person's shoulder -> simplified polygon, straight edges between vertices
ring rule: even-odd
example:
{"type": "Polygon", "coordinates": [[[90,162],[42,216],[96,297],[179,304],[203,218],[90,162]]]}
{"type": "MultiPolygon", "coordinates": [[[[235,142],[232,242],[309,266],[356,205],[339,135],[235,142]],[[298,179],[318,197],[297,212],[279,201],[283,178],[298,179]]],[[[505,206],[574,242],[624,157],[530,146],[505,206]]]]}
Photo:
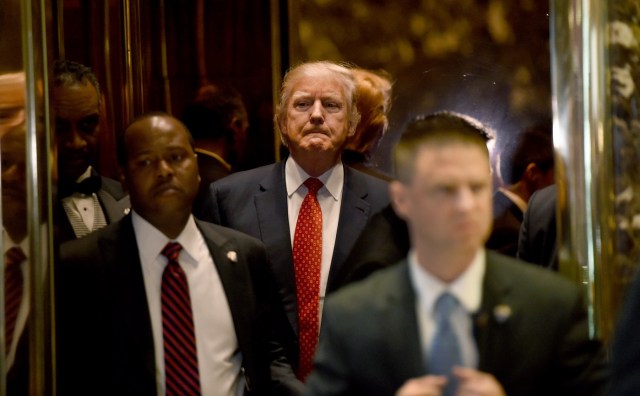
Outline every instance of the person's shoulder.
{"type": "Polygon", "coordinates": [[[557,184],[553,184],[548,186],[541,189],[536,190],[531,196],[528,203],[528,208],[543,206],[549,206],[555,208],[557,200],[557,184]]]}
{"type": "Polygon", "coordinates": [[[112,239],[118,236],[122,231],[122,224],[125,219],[130,219],[130,217],[126,217],[122,219],[90,233],[83,237],[66,241],[60,245],[60,257],[63,261],[69,259],[92,255],[98,251],[100,241],[104,239],[112,239]]]}
{"type": "Polygon", "coordinates": [[[548,297],[555,298],[568,298],[573,299],[580,295],[581,291],[579,285],[559,273],[495,252],[487,251],[487,276],[495,276],[507,279],[515,286],[514,289],[521,293],[542,298],[548,297]]]}
{"type": "Polygon", "coordinates": [[[264,244],[259,239],[237,230],[224,226],[223,226],[199,219],[195,220],[202,233],[205,238],[221,238],[226,241],[232,240],[242,245],[249,245],[264,248],[264,244]]]}
{"type": "Polygon", "coordinates": [[[340,306],[345,309],[358,309],[366,307],[373,307],[388,300],[389,296],[399,291],[398,287],[403,286],[404,279],[408,279],[408,269],[406,260],[402,260],[390,266],[376,271],[367,277],[349,284],[331,294],[328,298],[328,304],[332,306],[340,306]]]}
{"type": "Polygon", "coordinates": [[[371,206],[371,214],[379,211],[389,203],[389,185],[386,181],[364,173],[349,167],[345,165],[345,187],[347,190],[347,194],[351,194],[367,201],[371,206]]]}
{"type": "Polygon", "coordinates": [[[243,185],[248,182],[253,181],[258,181],[262,180],[272,173],[280,166],[282,166],[281,163],[275,163],[266,165],[247,170],[236,172],[213,182],[213,185],[220,187],[243,185]]]}
{"type": "Polygon", "coordinates": [[[388,181],[382,179],[363,172],[348,166],[344,166],[347,181],[356,182],[364,184],[371,190],[383,190],[386,192],[388,189],[388,181]]]}
{"type": "Polygon", "coordinates": [[[114,179],[105,176],[101,176],[102,184],[102,189],[111,195],[116,199],[120,199],[128,194],[123,189],[121,182],[114,179]]]}

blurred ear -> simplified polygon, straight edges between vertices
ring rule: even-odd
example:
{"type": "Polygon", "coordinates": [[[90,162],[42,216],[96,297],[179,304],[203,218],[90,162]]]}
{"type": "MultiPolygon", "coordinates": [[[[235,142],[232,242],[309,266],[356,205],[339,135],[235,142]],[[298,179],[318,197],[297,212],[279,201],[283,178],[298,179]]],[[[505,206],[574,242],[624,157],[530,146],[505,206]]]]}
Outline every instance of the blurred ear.
{"type": "Polygon", "coordinates": [[[407,187],[400,181],[394,180],[389,183],[389,192],[391,205],[398,216],[405,220],[407,220],[409,210],[408,195],[407,187]]]}

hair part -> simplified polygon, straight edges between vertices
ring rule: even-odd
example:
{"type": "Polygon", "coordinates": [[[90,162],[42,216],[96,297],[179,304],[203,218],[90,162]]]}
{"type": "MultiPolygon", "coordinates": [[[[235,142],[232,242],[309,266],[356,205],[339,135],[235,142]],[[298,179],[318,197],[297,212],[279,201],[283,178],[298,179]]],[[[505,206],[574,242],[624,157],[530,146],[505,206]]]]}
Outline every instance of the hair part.
{"type": "Polygon", "coordinates": [[[392,155],[395,177],[403,183],[409,183],[413,177],[416,158],[419,150],[426,145],[442,146],[454,144],[465,144],[479,147],[489,157],[487,142],[493,138],[494,134],[490,129],[474,118],[469,116],[449,111],[444,111],[426,115],[418,116],[409,122],[399,140],[394,147],[392,155]]]}
{"type": "Polygon", "coordinates": [[[343,88],[345,97],[349,121],[348,122],[349,134],[353,133],[360,119],[360,115],[357,108],[356,101],[356,83],[353,75],[347,64],[341,64],[329,61],[316,61],[312,62],[303,63],[290,69],[285,75],[280,92],[280,99],[274,119],[274,123],[284,145],[287,146],[287,141],[281,131],[286,119],[289,104],[293,92],[293,88],[298,81],[306,77],[311,77],[330,76],[336,78],[341,84],[343,88]]]}

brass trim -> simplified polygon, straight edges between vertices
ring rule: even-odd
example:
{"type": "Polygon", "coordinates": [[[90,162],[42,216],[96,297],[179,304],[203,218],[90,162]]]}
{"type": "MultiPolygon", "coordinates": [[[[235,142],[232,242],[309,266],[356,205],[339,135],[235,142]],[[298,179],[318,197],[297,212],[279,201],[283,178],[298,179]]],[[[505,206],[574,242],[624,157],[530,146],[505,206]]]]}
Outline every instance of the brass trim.
{"type": "Polygon", "coordinates": [[[131,0],[123,0],[123,16],[123,35],[125,55],[124,58],[125,63],[124,68],[125,83],[123,89],[123,114],[125,123],[131,122],[133,116],[134,91],[133,82],[133,66],[132,55],[131,20],[131,15],[130,10],[131,4],[131,0]]]}
{"type": "MultiPolygon", "coordinates": [[[[282,68],[281,58],[282,56],[281,48],[282,42],[280,25],[281,21],[280,8],[279,0],[270,0],[271,6],[271,47],[272,69],[272,97],[274,118],[277,113],[277,106],[279,102],[279,88],[281,84],[282,78],[281,72],[282,68]]],[[[274,120],[273,126],[274,142],[274,157],[276,162],[281,160],[280,154],[281,140],[274,120]]]]}
{"type": "Polygon", "coordinates": [[[165,110],[168,114],[172,114],[171,89],[168,71],[167,48],[167,36],[166,25],[165,4],[165,0],[160,0],[159,3],[160,23],[161,50],[161,61],[163,85],[163,93],[165,110]]]}

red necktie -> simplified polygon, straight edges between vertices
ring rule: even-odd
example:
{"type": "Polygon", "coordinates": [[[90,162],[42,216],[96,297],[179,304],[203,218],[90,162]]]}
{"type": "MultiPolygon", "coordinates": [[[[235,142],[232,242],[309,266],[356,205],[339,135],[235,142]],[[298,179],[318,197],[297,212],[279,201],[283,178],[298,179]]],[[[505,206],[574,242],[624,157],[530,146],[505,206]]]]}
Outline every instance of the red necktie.
{"type": "Polygon", "coordinates": [[[166,395],[170,396],[197,395],[201,395],[196,345],[192,311],[188,283],[184,272],[178,263],[178,259],[182,246],[178,243],[169,242],[161,252],[168,259],[168,263],[163,273],[161,291],[164,350],[166,395]]]}
{"type": "Polygon", "coordinates": [[[24,281],[22,271],[20,265],[26,258],[24,252],[18,247],[11,247],[5,255],[5,270],[4,274],[5,278],[5,338],[6,351],[9,351],[12,343],[17,317],[21,302],[24,281]]]}
{"type": "Polygon", "coordinates": [[[300,357],[297,375],[300,380],[304,381],[312,368],[312,362],[317,343],[319,330],[319,307],[320,279],[322,252],[322,212],[316,196],[317,192],[324,184],[316,178],[309,178],[305,182],[308,192],[303,201],[298,215],[293,244],[293,258],[295,275],[298,310],[298,326],[300,349],[300,357]]]}

